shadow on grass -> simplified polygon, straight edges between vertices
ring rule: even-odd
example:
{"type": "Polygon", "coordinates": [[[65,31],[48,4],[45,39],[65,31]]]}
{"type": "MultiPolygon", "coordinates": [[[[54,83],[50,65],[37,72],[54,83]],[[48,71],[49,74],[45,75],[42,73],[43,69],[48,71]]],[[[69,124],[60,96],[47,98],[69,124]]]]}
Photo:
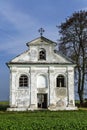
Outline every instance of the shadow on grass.
{"type": "Polygon", "coordinates": [[[79,101],[74,104],[79,108],[83,109],[87,109],[87,100],[84,100],[83,105],[82,103],[81,105],[79,101]]]}
{"type": "Polygon", "coordinates": [[[0,105],[0,111],[6,111],[9,106],[10,105],[0,105]]]}

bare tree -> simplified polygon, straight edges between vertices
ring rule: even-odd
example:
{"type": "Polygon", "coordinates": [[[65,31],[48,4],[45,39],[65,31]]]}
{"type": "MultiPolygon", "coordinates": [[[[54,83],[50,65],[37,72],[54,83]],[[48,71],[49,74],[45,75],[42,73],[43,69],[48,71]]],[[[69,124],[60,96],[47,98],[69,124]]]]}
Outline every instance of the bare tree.
{"type": "Polygon", "coordinates": [[[75,61],[76,65],[77,65],[76,68],[76,73],[78,76],[77,75],[78,81],[78,91],[80,102],[80,104],[83,104],[84,87],[85,78],[87,73],[87,12],[85,11],[78,11],[80,12],[76,12],[71,15],[73,16],[68,17],[64,23],[60,23],[62,24],[59,26],[57,26],[59,30],[60,38],[59,50],[66,55],[75,61]]]}

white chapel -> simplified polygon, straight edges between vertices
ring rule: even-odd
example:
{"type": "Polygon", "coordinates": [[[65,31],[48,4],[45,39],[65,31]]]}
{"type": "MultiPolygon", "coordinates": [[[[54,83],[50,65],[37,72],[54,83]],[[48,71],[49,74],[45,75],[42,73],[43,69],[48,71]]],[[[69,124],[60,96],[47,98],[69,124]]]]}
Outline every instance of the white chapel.
{"type": "Polygon", "coordinates": [[[57,50],[56,52],[55,48],[57,44],[54,42],[48,39],[41,34],[41,36],[31,41],[26,44],[28,46],[28,50],[18,56],[9,62],[7,64],[10,70],[10,94],[9,99],[10,107],[7,109],[10,111],[18,111],[37,110],[47,109],[52,110],[74,110],[76,109],[74,100],[74,70],[75,64],[63,55],[61,55],[57,50]]]}

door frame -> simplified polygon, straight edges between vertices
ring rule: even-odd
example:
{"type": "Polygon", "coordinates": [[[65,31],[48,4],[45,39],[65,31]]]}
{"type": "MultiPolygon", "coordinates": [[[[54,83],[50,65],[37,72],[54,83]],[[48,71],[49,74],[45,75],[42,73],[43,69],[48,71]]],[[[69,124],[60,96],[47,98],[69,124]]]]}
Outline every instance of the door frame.
{"type": "Polygon", "coordinates": [[[37,108],[43,109],[47,109],[48,103],[48,94],[46,93],[38,93],[37,96],[37,108]]]}

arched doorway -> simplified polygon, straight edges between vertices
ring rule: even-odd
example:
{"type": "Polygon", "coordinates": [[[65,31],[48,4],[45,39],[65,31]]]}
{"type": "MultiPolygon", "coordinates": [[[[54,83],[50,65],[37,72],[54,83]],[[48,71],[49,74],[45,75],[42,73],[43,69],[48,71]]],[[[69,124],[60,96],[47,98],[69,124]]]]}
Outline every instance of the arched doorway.
{"type": "Polygon", "coordinates": [[[43,109],[47,108],[47,93],[44,92],[44,91],[47,87],[47,79],[46,75],[40,74],[39,76],[38,74],[37,81],[37,88],[41,90],[40,91],[37,95],[37,107],[40,108],[45,108],[43,109]]]}

